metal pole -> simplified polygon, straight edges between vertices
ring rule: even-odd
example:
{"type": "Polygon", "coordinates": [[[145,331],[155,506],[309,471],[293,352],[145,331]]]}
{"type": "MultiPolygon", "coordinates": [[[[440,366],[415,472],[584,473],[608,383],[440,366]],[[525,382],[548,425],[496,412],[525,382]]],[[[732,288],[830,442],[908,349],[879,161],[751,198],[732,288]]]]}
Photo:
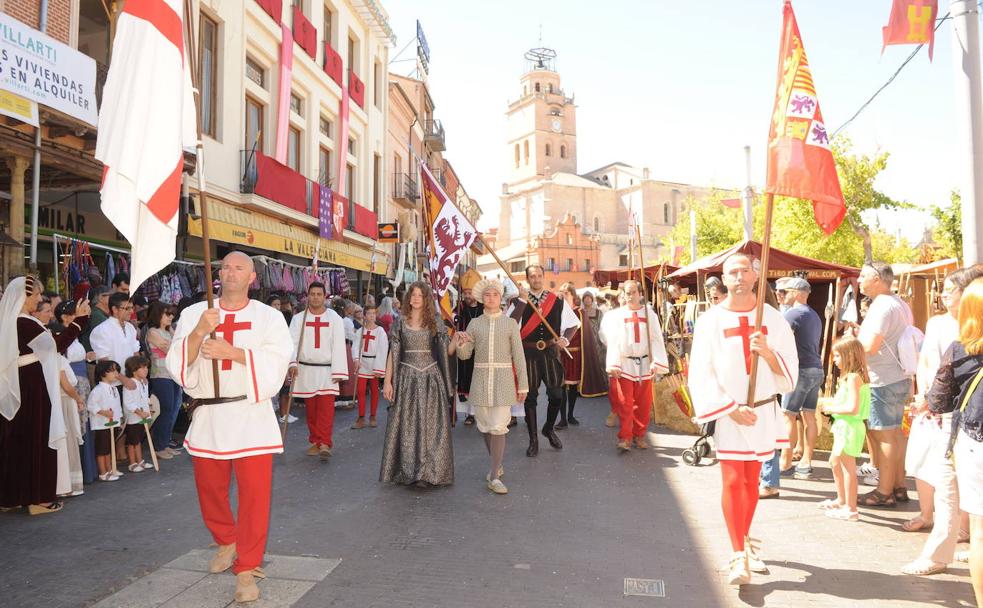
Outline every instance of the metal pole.
{"type": "MultiPolygon", "coordinates": [[[[31,229],[31,239],[29,259],[29,266],[32,271],[37,271],[37,250],[39,203],[40,190],[41,150],[42,140],[40,118],[39,123],[35,131],[35,142],[33,159],[31,229]]],[[[42,33],[46,33],[48,17],[48,0],[41,0],[39,12],[39,29],[42,33]]]]}
{"type": "Polygon", "coordinates": [[[744,149],[746,160],[746,166],[747,184],[743,194],[744,232],[744,240],[749,241],[753,239],[753,223],[752,206],[754,197],[754,193],[751,180],[751,149],[749,145],[745,145],[744,149]]]}
{"type": "Polygon", "coordinates": [[[983,242],[978,233],[979,221],[983,221],[983,168],[977,165],[983,161],[983,93],[981,87],[979,8],[975,0],[950,0],[950,10],[953,20],[953,58],[957,124],[955,130],[959,139],[956,154],[962,157],[963,172],[960,189],[962,212],[963,264],[969,266],[983,261],[983,242]]]}

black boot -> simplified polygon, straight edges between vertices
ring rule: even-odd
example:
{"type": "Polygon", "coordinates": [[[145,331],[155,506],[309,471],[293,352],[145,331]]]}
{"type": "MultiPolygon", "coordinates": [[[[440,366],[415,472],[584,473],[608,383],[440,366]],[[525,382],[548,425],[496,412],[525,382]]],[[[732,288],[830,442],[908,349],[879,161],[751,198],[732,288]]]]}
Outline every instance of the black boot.
{"type": "Polygon", "coordinates": [[[535,405],[531,406],[525,405],[525,419],[529,436],[529,445],[525,454],[529,457],[534,457],[538,455],[539,448],[537,430],[537,414],[535,405]]]}
{"type": "Polygon", "coordinates": [[[574,409],[579,393],[578,389],[576,385],[571,385],[567,387],[566,395],[567,399],[567,418],[570,425],[576,426],[580,424],[579,420],[574,417],[574,409]]]}
{"type": "Polygon", "coordinates": [[[548,439],[551,446],[555,449],[562,449],[562,444],[554,429],[554,424],[558,414],[562,406],[562,399],[558,400],[551,399],[548,404],[547,414],[547,418],[542,430],[542,434],[548,439]]]}

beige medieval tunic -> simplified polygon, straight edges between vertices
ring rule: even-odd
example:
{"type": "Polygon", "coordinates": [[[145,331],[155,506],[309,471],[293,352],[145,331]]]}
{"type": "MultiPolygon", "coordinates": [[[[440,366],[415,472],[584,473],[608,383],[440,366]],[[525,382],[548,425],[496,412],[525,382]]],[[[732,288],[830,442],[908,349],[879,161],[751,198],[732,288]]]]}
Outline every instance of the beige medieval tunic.
{"type": "Polygon", "coordinates": [[[528,391],[527,369],[518,324],[511,318],[501,313],[492,316],[487,313],[472,320],[466,331],[474,340],[458,347],[457,352],[459,359],[468,359],[474,356],[475,361],[469,400],[476,407],[512,406],[516,401],[516,393],[528,391]]]}

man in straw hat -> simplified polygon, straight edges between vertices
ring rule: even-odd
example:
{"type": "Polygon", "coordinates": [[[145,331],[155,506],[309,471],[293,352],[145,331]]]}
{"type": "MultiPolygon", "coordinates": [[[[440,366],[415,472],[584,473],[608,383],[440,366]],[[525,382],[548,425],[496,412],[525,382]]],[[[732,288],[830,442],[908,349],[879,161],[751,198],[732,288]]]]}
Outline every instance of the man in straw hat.
{"type": "Polygon", "coordinates": [[[503,462],[506,436],[511,415],[511,404],[525,399],[528,389],[526,362],[518,325],[502,313],[503,284],[495,279],[483,279],[474,286],[474,294],[483,302],[484,314],[469,322],[466,333],[471,339],[464,342],[458,347],[457,354],[460,361],[473,360],[474,373],[469,401],[472,405],[478,430],[482,433],[491,459],[489,472],[486,479],[488,489],[497,494],[505,494],[508,490],[500,478],[504,475],[503,462]]]}

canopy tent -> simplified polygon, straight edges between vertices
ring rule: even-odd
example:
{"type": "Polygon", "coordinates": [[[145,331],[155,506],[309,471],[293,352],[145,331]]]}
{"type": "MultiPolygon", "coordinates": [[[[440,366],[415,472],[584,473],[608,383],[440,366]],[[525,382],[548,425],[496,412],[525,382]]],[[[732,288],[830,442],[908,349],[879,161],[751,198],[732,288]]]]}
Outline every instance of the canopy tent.
{"type": "Polygon", "coordinates": [[[945,309],[941,299],[942,285],[947,275],[961,267],[958,259],[952,258],[918,265],[898,264],[891,264],[897,280],[897,292],[911,307],[916,326],[924,330],[928,320],[933,315],[943,313],[945,309]]]}
{"type": "MultiPolygon", "coordinates": [[[[601,269],[593,271],[593,281],[595,285],[602,286],[610,284],[611,288],[616,288],[622,282],[631,278],[638,280],[638,269],[616,268],[618,269],[601,269]]],[[[651,282],[657,281],[667,276],[677,270],[677,267],[664,263],[651,264],[644,267],[644,271],[646,279],[651,282]]]]}
{"type": "MultiPolygon", "coordinates": [[[[770,253],[768,278],[773,279],[790,276],[794,273],[806,273],[805,277],[810,283],[834,281],[839,278],[854,279],[859,276],[859,269],[804,257],[772,247],[770,253]]],[[[683,267],[668,275],[669,280],[684,283],[697,283],[697,274],[703,279],[710,274],[720,273],[725,259],[736,253],[743,253],[760,258],[762,247],[761,243],[751,240],[745,240],[725,250],[706,256],[683,267]]]]}

